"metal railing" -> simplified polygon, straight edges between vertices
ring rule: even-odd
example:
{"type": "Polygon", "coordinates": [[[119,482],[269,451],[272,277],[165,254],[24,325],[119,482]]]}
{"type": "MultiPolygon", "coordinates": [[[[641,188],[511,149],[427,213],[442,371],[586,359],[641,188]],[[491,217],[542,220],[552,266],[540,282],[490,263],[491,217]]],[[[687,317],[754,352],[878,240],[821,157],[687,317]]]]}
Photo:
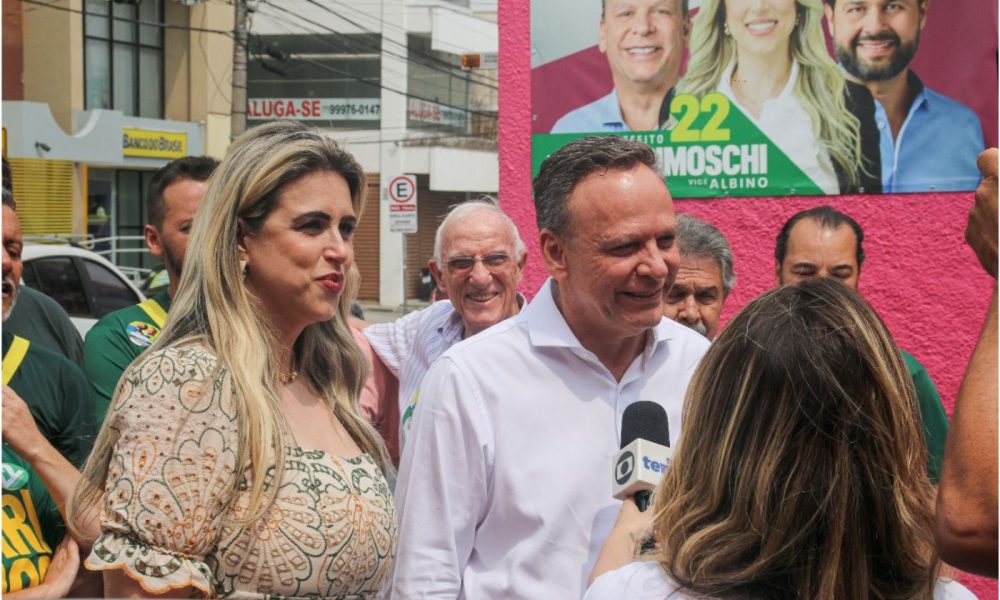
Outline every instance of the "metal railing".
{"type": "Polygon", "coordinates": [[[105,258],[111,262],[139,288],[156,269],[123,265],[120,260],[123,255],[145,254],[149,253],[144,236],[139,235],[113,236],[96,238],[89,234],[66,234],[27,235],[23,237],[25,242],[57,245],[67,245],[88,250],[105,258]]]}

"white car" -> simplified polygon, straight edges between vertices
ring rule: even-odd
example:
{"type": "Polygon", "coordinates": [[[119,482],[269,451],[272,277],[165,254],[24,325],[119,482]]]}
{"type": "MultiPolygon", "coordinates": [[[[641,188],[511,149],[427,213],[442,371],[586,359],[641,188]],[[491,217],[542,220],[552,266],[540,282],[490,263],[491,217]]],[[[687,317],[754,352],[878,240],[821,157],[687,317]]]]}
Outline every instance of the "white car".
{"type": "Polygon", "coordinates": [[[46,294],[56,300],[68,314],[80,334],[84,336],[99,318],[110,312],[145,300],[145,296],[115,265],[103,257],[89,250],[68,244],[32,243],[26,240],[22,253],[23,268],[22,283],[46,294]]]}

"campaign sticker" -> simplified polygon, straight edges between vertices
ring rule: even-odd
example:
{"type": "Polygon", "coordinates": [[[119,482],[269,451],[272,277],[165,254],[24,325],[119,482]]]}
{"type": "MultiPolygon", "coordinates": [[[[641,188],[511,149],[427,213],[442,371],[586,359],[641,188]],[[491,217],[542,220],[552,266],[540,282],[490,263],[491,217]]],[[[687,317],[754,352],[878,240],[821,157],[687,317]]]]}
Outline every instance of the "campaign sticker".
{"type": "Polygon", "coordinates": [[[2,465],[2,488],[6,490],[17,490],[22,488],[27,484],[29,477],[28,471],[22,467],[18,465],[10,463],[6,463],[2,465]]]}
{"type": "Polygon", "coordinates": [[[404,411],[401,420],[401,424],[404,431],[408,432],[410,428],[413,415],[419,399],[419,388],[415,393],[412,400],[404,411]]]}
{"type": "Polygon", "coordinates": [[[126,331],[130,341],[137,346],[144,348],[150,346],[159,334],[160,330],[156,327],[148,323],[136,321],[127,324],[126,331]]]}

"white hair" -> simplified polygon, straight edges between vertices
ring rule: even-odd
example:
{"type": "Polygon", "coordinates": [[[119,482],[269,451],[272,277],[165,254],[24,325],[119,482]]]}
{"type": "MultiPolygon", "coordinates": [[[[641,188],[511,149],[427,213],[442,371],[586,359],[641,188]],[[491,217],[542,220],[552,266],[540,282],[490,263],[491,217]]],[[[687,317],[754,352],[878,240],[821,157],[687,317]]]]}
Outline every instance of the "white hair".
{"type": "Polygon", "coordinates": [[[437,229],[435,236],[433,255],[433,260],[440,263],[442,259],[442,250],[445,233],[448,227],[471,216],[475,213],[482,210],[489,211],[499,216],[508,227],[509,233],[514,241],[515,260],[519,261],[526,253],[526,248],[516,226],[509,216],[501,210],[497,204],[496,199],[490,196],[484,196],[477,199],[461,203],[452,207],[437,229]]]}

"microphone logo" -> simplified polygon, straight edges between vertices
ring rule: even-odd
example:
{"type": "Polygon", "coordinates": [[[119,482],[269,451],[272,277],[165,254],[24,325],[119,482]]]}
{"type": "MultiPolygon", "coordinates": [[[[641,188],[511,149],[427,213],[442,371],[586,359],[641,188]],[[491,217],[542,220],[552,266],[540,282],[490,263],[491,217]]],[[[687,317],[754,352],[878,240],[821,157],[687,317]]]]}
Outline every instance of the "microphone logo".
{"type": "Polygon", "coordinates": [[[633,473],[635,466],[635,459],[633,454],[631,451],[627,451],[622,453],[617,462],[615,469],[615,478],[618,485],[623,485],[629,480],[633,473]]]}

